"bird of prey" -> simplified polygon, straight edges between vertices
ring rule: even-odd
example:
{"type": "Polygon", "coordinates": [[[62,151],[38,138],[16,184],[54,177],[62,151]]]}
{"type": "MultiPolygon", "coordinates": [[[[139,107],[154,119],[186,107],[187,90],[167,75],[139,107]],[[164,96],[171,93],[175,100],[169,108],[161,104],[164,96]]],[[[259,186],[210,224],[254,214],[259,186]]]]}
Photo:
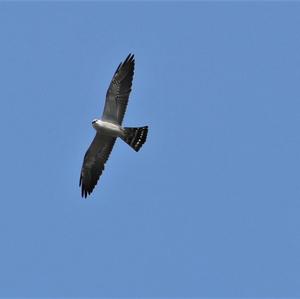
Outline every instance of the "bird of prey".
{"type": "Polygon", "coordinates": [[[96,131],[96,134],[84,157],[80,178],[79,186],[81,186],[81,196],[86,198],[87,196],[91,194],[99,179],[104,169],[105,164],[108,159],[117,138],[119,137],[137,152],[138,152],[146,140],[148,131],[148,126],[138,127],[122,127],[122,123],[126,109],[131,90],[135,64],[134,55],[129,54],[123,63],[120,63],[114,74],[106,94],[105,105],[101,119],[94,119],[91,124],[96,131]]]}

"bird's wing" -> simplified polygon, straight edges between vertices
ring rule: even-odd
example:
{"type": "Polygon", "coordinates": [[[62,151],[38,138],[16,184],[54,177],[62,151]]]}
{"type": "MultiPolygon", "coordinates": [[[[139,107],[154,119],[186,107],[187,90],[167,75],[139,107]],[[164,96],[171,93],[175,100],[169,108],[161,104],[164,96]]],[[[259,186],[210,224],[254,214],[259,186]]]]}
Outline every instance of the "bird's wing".
{"type": "Polygon", "coordinates": [[[98,181],[98,180],[104,169],[104,166],[110,154],[116,140],[117,138],[97,133],[93,140],[85,155],[81,171],[80,178],[79,186],[81,186],[81,190],[82,196],[86,198],[92,192],[98,181]]]}
{"type": "Polygon", "coordinates": [[[135,61],[133,56],[135,55],[129,54],[123,63],[120,64],[115,72],[109,87],[107,91],[105,105],[102,117],[103,120],[115,123],[121,125],[123,120],[131,90],[132,82],[133,78],[135,61]]]}

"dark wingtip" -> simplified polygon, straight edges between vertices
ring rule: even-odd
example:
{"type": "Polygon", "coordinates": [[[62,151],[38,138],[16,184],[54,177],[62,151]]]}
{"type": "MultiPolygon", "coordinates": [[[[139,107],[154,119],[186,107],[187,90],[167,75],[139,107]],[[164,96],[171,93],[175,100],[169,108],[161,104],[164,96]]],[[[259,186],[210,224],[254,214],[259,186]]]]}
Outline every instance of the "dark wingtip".
{"type": "Polygon", "coordinates": [[[84,184],[82,184],[81,189],[81,196],[82,198],[86,198],[87,194],[86,188],[85,188],[84,184]]]}
{"type": "Polygon", "coordinates": [[[125,60],[123,64],[127,63],[128,62],[133,62],[134,60],[134,54],[130,53],[129,53],[125,60]]]}
{"type": "Polygon", "coordinates": [[[129,53],[127,57],[126,57],[124,61],[119,64],[115,72],[115,74],[118,73],[121,67],[128,63],[133,63],[135,62],[134,58],[134,54],[130,53],[129,53]]]}
{"type": "Polygon", "coordinates": [[[82,185],[81,193],[81,197],[83,198],[87,198],[92,192],[92,190],[88,190],[85,185],[82,185]]]}
{"type": "Polygon", "coordinates": [[[131,53],[129,53],[129,54],[126,58],[123,63],[124,64],[129,61],[130,57],[131,57],[131,53]]]}

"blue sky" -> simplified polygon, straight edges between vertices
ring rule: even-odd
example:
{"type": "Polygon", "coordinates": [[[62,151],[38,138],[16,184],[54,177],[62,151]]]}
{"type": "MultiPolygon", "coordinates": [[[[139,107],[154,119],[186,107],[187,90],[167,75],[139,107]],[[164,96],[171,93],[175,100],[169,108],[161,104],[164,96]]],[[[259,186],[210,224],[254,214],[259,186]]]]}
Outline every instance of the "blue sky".
{"type": "Polygon", "coordinates": [[[0,2],[0,99],[1,167],[0,250],[0,297],[200,297],[300,297],[300,182],[300,84],[300,5],[295,2],[212,2],[190,3],[150,2],[146,3],[54,2],[0,2]],[[131,52],[136,55],[136,68],[132,91],[124,124],[128,126],[149,125],[149,138],[138,154],[119,140],[112,153],[100,182],[89,200],[81,199],[78,184],[82,159],[94,135],[91,120],[101,115],[107,87],[118,64],[131,52]]]}

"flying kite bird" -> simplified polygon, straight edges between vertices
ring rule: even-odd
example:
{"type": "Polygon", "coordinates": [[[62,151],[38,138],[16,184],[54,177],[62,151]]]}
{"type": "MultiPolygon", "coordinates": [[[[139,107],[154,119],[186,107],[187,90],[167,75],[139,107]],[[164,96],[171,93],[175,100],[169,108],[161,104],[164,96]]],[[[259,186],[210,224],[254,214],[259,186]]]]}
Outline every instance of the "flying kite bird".
{"type": "Polygon", "coordinates": [[[84,157],[80,178],[79,186],[81,186],[81,193],[82,197],[86,197],[91,194],[99,179],[104,169],[104,165],[108,159],[117,138],[119,137],[137,152],[138,152],[146,140],[148,131],[148,126],[140,127],[122,127],[122,123],[126,109],[131,90],[135,64],[134,55],[129,54],[123,63],[120,63],[114,74],[106,95],[105,105],[101,119],[94,119],[91,124],[96,131],[96,134],[84,157]]]}

